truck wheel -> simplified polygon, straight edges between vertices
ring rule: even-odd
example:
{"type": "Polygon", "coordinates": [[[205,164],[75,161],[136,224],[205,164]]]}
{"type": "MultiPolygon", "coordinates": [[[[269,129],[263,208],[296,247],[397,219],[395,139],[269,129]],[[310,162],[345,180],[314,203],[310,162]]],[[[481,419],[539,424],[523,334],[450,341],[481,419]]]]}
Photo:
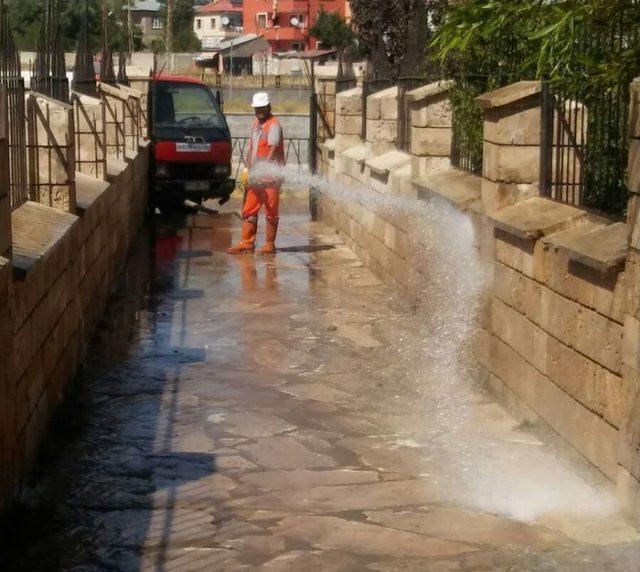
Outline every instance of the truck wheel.
{"type": "Polygon", "coordinates": [[[157,207],[160,211],[162,215],[172,215],[184,213],[183,208],[184,204],[182,199],[178,197],[157,197],[155,203],[157,207]]]}

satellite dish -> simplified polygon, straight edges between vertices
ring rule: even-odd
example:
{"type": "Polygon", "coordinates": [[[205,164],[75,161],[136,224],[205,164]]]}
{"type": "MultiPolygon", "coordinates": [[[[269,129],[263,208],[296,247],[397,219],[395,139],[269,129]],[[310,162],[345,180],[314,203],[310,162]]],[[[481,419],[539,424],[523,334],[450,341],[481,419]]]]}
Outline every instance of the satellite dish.
{"type": "Polygon", "coordinates": [[[221,19],[221,21],[224,26],[228,26],[230,22],[230,20],[227,16],[223,16],[221,19]]]}
{"type": "Polygon", "coordinates": [[[292,17],[290,20],[291,25],[294,27],[298,27],[300,23],[299,19],[295,17],[292,17]]]}

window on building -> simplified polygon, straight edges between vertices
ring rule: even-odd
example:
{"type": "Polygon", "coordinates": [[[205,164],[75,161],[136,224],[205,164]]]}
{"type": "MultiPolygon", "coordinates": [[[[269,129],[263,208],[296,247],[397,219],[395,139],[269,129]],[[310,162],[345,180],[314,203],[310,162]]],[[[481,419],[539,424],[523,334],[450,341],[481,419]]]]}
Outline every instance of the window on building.
{"type": "Polygon", "coordinates": [[[162,20],[159,18],[153,18],[152,23],[152,29],[158,30],[162,29],[163,25],[162,24],[162,20]]]}
{"type": "Polygon", "coordinates": [[[216,20],[215,18],[211,18],[210,21],[210,27],[212,30],[216,29],[216,20]]]}
{"type": "Polygon", "coordinates": [[[202,23],[201,19],[196,19],[196,29],[201,29],[202,25],[202,23]]]}
{"type": "Polygon", "coordinates": [[[266,29],[267,27],[267,14],[265,13],[259,13],[256,15],[257,25],[258,29],[266,29]]]}
{"type": "Polygon", "coordinates": [[[299,52],[304,50],[304,44],[300,42],[296,42],[292,43],[292,49],[295,51],[299,52]]]}

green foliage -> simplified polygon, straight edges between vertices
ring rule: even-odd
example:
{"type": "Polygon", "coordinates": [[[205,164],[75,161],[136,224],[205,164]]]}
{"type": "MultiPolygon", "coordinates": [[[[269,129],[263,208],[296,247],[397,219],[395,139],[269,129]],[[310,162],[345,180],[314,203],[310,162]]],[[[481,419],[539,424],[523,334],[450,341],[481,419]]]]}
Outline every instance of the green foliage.
{"type": "Polygon", "coordinates": [[[310,34],[321,42],[327,47],[342,50],[350,48],[354,44],[355,38],[355,34],[351,28],[339,14],[329,12],[321,11],[315,24],[310,30],[310,34]]]}
{"type": "Polygon", "coordinates": [[[618,83],[621,78],[627,78],[640,71],[640,55],[637,44],[618,49],[623,37],[629,37],[640,24],[640,7],[637,0],[542,0],[519,2],[508,0],[463,0],[449,8],[445,18],[432,43],[435,58],[461,69],[476,69],[479,65],[490,74],[533,79],[545,76],[566,86],[577,85],[595,88],[618,83]],[[615,37],[611,42],[598,42],[597,37],[615,37]]]}
{"type": "Polygon", "coordinates": [[[160,38],[155,38],[151,40],[149,47],[154,54],[160,54],[166,52],[166,44],[164,40],[160,38]]]}
{"type": "Polygon", "coordinates": [[[625,170],[627,157],[627,118],[629,83],[640,71],[640,2],[636,0],[542,0],[515,2],[511,0],[461,0],[449,5],[431,44],[432,57],[442,63],[458,81],[451,94],[455,120],[454,133],[474,162],[481,156],[481,123],[472,98],[477,91],[468,86],[475,76],[484,76],[488,86],[496,87],[522,79],[546,78],[560,101],[568,100],[581,102],[589,111],[586,116],[588,140],[584,177],[585,185],[583,200],[585,205],[619,215],[624,213],[626,202],[625,170]]]}
{"type": "MultiPolygon", "coordinates": [[[[11,27],[19,49],[32,51],[36,49],[42,23],[46,0],[22,0],[8,3],[9,15],[11,27]]],[[[78,32],[80,28],[85,9],[85,0],[68,0],[61,3],[62,11],[60,18],[60,29],[61,37],[65,51],[73,51],[76,45],[78,32]]],[[[126,20],[122,12],[123,0],[109,0],[109,20],[111,45],[115,52],[128,47],[126,20]]],[[[102,23],[101,0],[89,0],[88,7],[89,26],[94,50],[98,50],[101,42],[102,23]]],[[[140,49],[142,45],[142,30],[138,27],[133,27],[133,39],[134,49],[140,49]]]]}
{"type": "Polygon", "coordinates": [[[382,54],[393,69],[397,68],[406,54],[410,23],[412,22],[419,0],[351,0],[352,18],[359,42],[371,54],[382,54]]]}
{"type": "MultiPolygon", "coordinates": [[[[166,46],[174,52],[189,52],[199,50],[201,46],[200,42],[193,31],[194,0],[174,0],[173,7],[173,31],[172,46],[166,46]]],[[[167,0],[162,0],[161,15],[165,30],[168,30],[167,15],[167,0]]]]}

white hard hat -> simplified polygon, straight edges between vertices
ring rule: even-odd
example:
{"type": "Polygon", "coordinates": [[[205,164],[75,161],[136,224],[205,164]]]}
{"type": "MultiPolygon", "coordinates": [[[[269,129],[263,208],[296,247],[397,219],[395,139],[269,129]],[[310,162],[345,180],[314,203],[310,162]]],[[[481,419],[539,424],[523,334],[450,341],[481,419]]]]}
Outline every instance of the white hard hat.
{"type": "Polygon", "coordinates": [[[270,104],[269,97],[268,93],[264,92],[259,92],[254,94],[252,102],[252,107],[257,108],[265,107],[270,104]]]}

